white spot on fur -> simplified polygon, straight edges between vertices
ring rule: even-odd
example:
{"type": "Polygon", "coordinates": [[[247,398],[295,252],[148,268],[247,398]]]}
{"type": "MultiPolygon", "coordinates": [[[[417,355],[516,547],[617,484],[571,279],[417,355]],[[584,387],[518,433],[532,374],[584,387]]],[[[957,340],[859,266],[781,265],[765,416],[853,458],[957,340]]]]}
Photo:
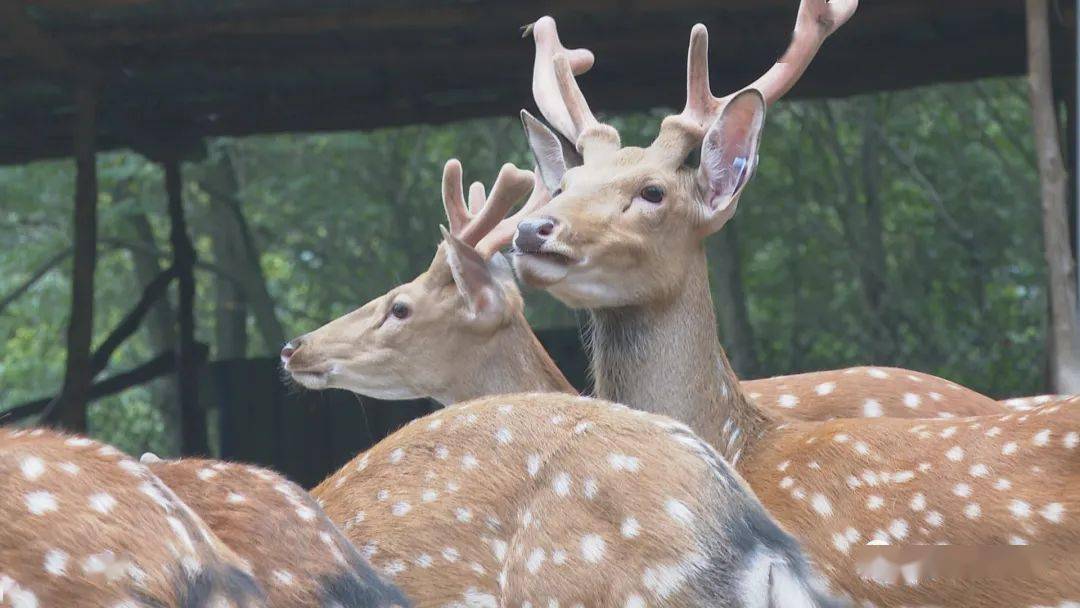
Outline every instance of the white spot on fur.
{"type": "Polygon", "coordinates": [[[690,509],[682,502],[673,498],[669,498],[665,504],[665,508],[669,516],[684,525],[689,525],[693,522],[694,516],[690,509]]]}
{"type": "Polygon", "coordinates": [[[1043,447],[1047,445],[1050,441],[1051,433],[1050,429],[1044,429],[1035,434],[1032,440],[1033,444],[1039,447],[1043,447]]]}
{"type": "Polygon", "coordinates": [[[882,506],[884,501],[882,497],[877,495],[872,495],[868,497],[866,505],[869,510],[878,510],[882,506]]]}
{"type": "Polygon", "coordinates": [[[37,491],[26,494],[24,500],[29,512],[35,515],[41,515],[58,510],[58,504],[54,495],[46,491],[37,491]]]}
{"type": "Polygon", "coordinates": [[[586,535],[581,538],[581,556],[585,561],[591,564],[598,564],[599,560],[604,558],[605,545],[604,540],[597,535],[586,535]]]}
{"type": "Polygon", "coordinates": [[[883,416],[883,409],[881,403],[874,399],[867,399],[863,405],[863,416],[869,418],[874,418],[883,416]]]}
{"type": "Polygon", "coordinates": [[[794,408],[798,405],[799,401],[798,396],[791,394],[783,394],[778,397],[777,404],[780,407],[788,409],[794,408]]]}
{"type": "Polygon", "coordinates": [[[964,498],[971,496],[972,490],[970,485],[965,483],[959,483],[954,486],[953,491],[954,494],[959,497],[964,498]]]}
{"type": "Polygon", "coordinates": [[[584,489],[584,494],[587,499],[593,499],[596,495],[598,491],[598,485],[595,479],[590,477],[585,480],[583,485],[584,489]]]}
{"type": "Polygon", "coordinates": [[[34,481],[40,477],[45,471],[45,467],[44,462],[39,458],[34,456],[30,456],[23,459],[20,464],[20,468],[23,475],[28,481],[34,481]]]}
{"type": "Polygon", "coordinates": [[[879,379],[884,379],[888,377],[888,373],[882,370],[875,368],[867,368],[867,374],[872,377],[879,379]]]}
{"type": "Polygon", "coordinates": [[[1080,433],[1073,431],[1066,434],[1063,440],[1063,446],[1066,448],[1071,450],[1076,448],[1080,443],[1080,433]]]}
{"type": "Polygon", "coordinates": [[[78,474],[81,470],[79,466],[71,462],[63,462],[56,466],[64,472],[70,475],[74,475],[78,474]]]}
{"type": "Polygon", "coordinates": [[[569,495],[570,491],[571,479],[569,474],[565,472],[561,472],[556,475],[553,481],[553,489],[558,496],[564,497],[569,495]]]}
{"type": "Polygon", "coordinates": [[[89,499],[89,504],[92,509],[102,514],[108,514],[117,503],[116,499],[108,493],[102,492],[91,495],[89,499]]]}
{"type": "Polygon", "coordinates": [[[1014,499],[1010,503],[1008,508],[1013,515],[1018,519],[1027,519],[1031,513],[1031,508],[1029,503],[1018,499],[1014,499]]]}
{"type": "Polygon", "coordinates": [[[442,555],[444,559],[448,562],[453,563],[460,559],[460,554],[455,548],[451,547],[447,547],[442,550],[442,555]]]}
{"type": "Polygon", "coordinates": [[[530,476],[531,477],[535,477],[539,470],[541,463],[541,458],[539,454],[534,453],[529,455],[527,459],[527,470],[530,476]]]}
{"type": "Polygon", "coordinates": [[[833,440],[837,443],[844,443],[850,440],[850,436],[844,433],[840,433],[833,436],[833,440]]]}
{"type": "Polygon", "coordinates": [[[639,522],[633,517],[628,517],[621,523],[621,533],[624,538],[633,538],[639,535],[640,529],[639,522]]]}
{"type": "Polygon", "coordinates": [[[69,556],[66,552],[58,549],[49,549],[44,556],[44,568],[47,573],[53,576],[61,576],[66,574],[66,569],[69,556]]]}
{"type": "Polygon", "coordinates": [[[394,504],[392,508],[392,514],[396,516],[403,516],[410,512],[412,508],[408,502],[404,501],[401,501],[394,504]]]}
{"type": "Polygon", "coordinates": [[[530,553],[526,561],[526,567],[531,574],[536,574],[546,559],[546,552],[541,548],[534,548],[530,553]]]}
{"type": "Polygon", "coordinates": [[[479,464],[477,459],[473,454],[469,453],[464,455],[462,459],[462,468],[465,470],[470,470],[476,468],[479,464]]]}
{"type": "Polygon", "coordinates": [[[912,498],[910,502],[910,506],[913,511],[918,512],[922,511],[926,506],[926,500],[924,494],[920,493],[916,493],[912,498]]]}
{"type": "Polygon", "coordinates": [[[640,466],[640,461],[638,457],[630,456],[620,453],[611,453],[608,457],[608,462],[612,469],[616,471],[626,471],[635,472],[639,470],[640,466]]]}
{"type": "Polygon", "coordinates": [[[896,540],[902,540],[908,536],[908,525],[906,521],[902,519],[895,519],[890,523],[888,531],[896,540]]]}
{"type": "Polygon", "coordinates": [[[811,506],[817,513],[823,517],[828,517],[832,515],[832,507],[827,497],[820,493],[813,494],[811,501],[811,506]]]}
{"type": "Polygon", "coordinates": [[[921,397],[914,393],[908,392],[903,395],[903,402],[904,406],[910,409],[917,409],[921,404],[921,397]]]}
{"type": "Polygon", "coordinates": [[[981,506],[977,503],[970,503],[965,506],[964,511],[965,516],[970,519],[977,519],[981,514],[981,506]]]}
{"type": "Polygon", "coordinates": [[[1061,523],[1065,510],[1063,503],[1054,502],[1047,505],[1042,509],[1039,512],[1045,519],[1053,523],[1061,523]]]}
{"type": "Polygon", "coordinates": [[[1015,442],[1009,442],[1003,445],[1001,453],[1004,455],[1012,455],[1016,453],[1018,449],[1018,444],[1015,442]]]}
{"type": "Polygon", "coordinates": [[[512,434],[509,429],[505,427],[501,427],[496,431],[495,436],[498,443],[503,444],[509,444],[512,440],[512,434]]]}
{"type": "Polygon", "coordinates": [[[943,525],[944,519],[941,513],[937,511],[929,511],[925,517],[925,521],[930,525],[934,527],[939,527],[943,525]]]}
{"type": "Polygon", "coordinates": [[[959,446],[955,446],[946,451],[946,456],[950,461],[958,462],[962,460],[964,456],[964,450],[959,446]]]}

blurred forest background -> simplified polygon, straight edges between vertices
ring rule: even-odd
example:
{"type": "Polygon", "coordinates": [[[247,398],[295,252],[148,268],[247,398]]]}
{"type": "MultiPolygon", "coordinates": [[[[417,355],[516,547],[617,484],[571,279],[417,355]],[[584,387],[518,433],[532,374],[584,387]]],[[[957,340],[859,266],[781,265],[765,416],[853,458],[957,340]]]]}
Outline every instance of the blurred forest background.
{"type": "MultiPolygon", "coordinates": [[[[743,198],[736,220],[708,243],[723,341],[747,378],[862,364],[896,365],[936,373],[998,398],[1045,391],[1047,304],[1037,169],[1025,81],[1013,78],[824,101],[780,102],[769,115],[757,178],[743,198]]],[[[208,158],[184,166],[184,194],[200,265],[196,266],[198,340],[209,344],[211,360],[275,355],[282,342],[350,310],[425,269],[434,250],[443,218],[439,190],[442,163],[451,156],[462,159],[467,179],[491,182],[501,162],[531,165],[519,123],[509,116],[436,127],[416,126],[359,133],[266,136],[212,141],[208,158]]],[[[0,409],[54,393],[63,382],[67,315],[70,302],[70,226],[74,163],[69,160],[0,168],[0,409]]],[[[99,154],[100,236],[94,336],[102,336],[123,316],[147,284],[170,262],[161,168],[130,152],[99,154]]],[[[146,449],[175,454],[177,438],[165,432],[176,412],[172,377],[95,402],[90,409],[90,432],[133,453],[146,449]]],[[[109,364],[123,370],[175,344],[172,306],[161,305],[109,364]]],[[[535,327],[571,327],[582,320],[543,294],[530,293],[528,313],[535,327]]],[[[665,111],[612,117],[627,143],[650,142],[665,111]]]]}

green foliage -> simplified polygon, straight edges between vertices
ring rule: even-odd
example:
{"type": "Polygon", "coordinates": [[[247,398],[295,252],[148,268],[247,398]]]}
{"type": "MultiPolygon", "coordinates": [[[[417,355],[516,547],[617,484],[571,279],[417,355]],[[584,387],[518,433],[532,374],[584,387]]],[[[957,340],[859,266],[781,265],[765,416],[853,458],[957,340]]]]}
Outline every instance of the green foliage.
{"type": "MultiPolygon", "coordinates": [[[[1046,307],[1038,196],[1027,104],[1020,80],[946,86],[842,100],[782,103],[768,117],[759,175],[744,197],[736,220],[741,268],[760,366],[766,375],[867,363],[892,364],[934,372],[994,395],[1035,394],[1043,389],[1046,307]]],[[[299,335],[413,277],[428,265],[444,220],[439,196],[442,165],[451,156],[463,160],[467,180],[491,181],[504,161],[527,167],[530,162],[516,118],[497,118],[436,127],[416,126],[357,133],[270,136],[210,142],[208,159],[185,166],[186,204],[201,265],[197,272],[199,341],[213,342],[221,261],[214,258],[214,208],[229,197],[240,203],[277,314],[287,335],[299,335]],[[209,177],[228,158],[235,175],[233,192],[217,192],[209,177]]],[[[169,251],[161,170],[136,154],[121,152],[100,155],[100,242],[94,335],[101,341],[133,303],[142,286],[133,261],[138,254],[164,267],[169,251]],[[149,220],[151,239],[133,227],[138,218],[149,220]]],[[[0,298],[21,284],[44,262],[70,245],[73,164],[64,160],[0,169],[0,298]]],[[[0,313],[0,410],[56,391],[62,377],[71,262],[65,260],[0,313]]],[[[143,387],[99,402],[90,410],[93,432],[131,451],[164,450],[165,422],[152,403],[153,391],[143,387]]],[[[539,327],[574,325],[576,316],[543,294],[529,294],[529,318],[539,327]]],[[[612,117],[627,143],[647,144],[656,132],[662,112],[612,117]]],[[[157,353],[146,328],[115,355],[106,374],[135,366],[157,353]]],[[[278,346],[262,339],[250,313],[248,354],[269,354],[278,346]]]]}

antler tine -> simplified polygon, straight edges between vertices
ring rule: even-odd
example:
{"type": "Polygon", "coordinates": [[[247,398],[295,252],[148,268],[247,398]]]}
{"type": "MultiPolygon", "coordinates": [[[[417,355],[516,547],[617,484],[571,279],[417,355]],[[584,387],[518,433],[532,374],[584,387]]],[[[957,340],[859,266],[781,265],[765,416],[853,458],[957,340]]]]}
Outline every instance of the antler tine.
{"type": "Polygon", "coordinates": [[[849,20],[858,7],[858,0],[801,0],[792,41],[787,50],[778,62],[748,87],[758,89],[770,105],[788,92],[801,77],[828,36],[849,20]]]}
{"type": "Polygon", "coordinates": [[[556,23],[552,17],[544,16],[527,29],[526,36],[530,31],[535,41],[535,53],[532,84],[533,97],[542,115],[564,136],[576,144],[579,133],[564,101],[557,79],[554,60],[557,55],[565,56],[570,67],[571,76],[583,74],[593,66],[594,58],[592,52],[586,49],[566,49],[559,39],[556,23]]]}
{"type": "Polygon", "coordinates": [[[470,214],[466,207],[462,184],[462,165],[457,159],[449,159],[444,166],[442,182],[442,198],[445,211],[450,227],[450,232],[456,236],[466,227],[470,219],[470,214]]]}
{"type": "Polygon", "coordinates": [[[525,217],[532,214],[535,210],[547,204],[552,198],[551,194],[545,186],[538,168],[533,169],[533,188],[529,197],[520,209],[515,213],[499,222],[497,226],[481,239],[476,249],[485,259],[490,258],[496,252],[510,243],[514,236],[519,222],[525,217]]]}
{"type": "MultiPolygon", "coordinates": [[[[742,90],[753,88],[761,92],[769,106],[788,92],[801,77],[827,37],[853,16],[859,0],[801,0],[793,36],[790,44],[781,59],[764,74],[742,90]]],[[[708,66],[708,32],[704,25],[696,24],[691,33],[687,64],[687,100],[683,112],[676,117],[683,128],[690,128],[700,137],[722,110],[735,93],[719,98],[712,95],[709,83],[708,66]]]]}
{"type": "Polygon", "coordinates": [[[471,246],[476,246],[481,239],[495,228],[514,204],[526,195],[534,175],[530,172],[519,169],[510,163],[503,165],[487,199],[482,208],[468,223],[460,233],[454,235],[463,242],[471,246]]]}
{"type": "Polygon", "coordinates": [[[482,182],[476,181],[471,184],[468,193],[468,209],[470,214],[475,215],[480,212],[484,205],[486,200],[486,194],[485,187],[482,182]]]}

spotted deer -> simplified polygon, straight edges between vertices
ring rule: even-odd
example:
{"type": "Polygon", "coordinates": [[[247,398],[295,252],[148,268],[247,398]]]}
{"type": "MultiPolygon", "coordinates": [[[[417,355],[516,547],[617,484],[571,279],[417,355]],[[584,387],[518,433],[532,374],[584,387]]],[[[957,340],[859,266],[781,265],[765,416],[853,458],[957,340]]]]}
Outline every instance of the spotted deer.
{"type": "Polygon", "coordinates": [[[144,608],[168,606],[219,608],[264,606],[264,593],[240,560],[186,504],[144,466],[110,446],[77,436],[69,436],[43,429],[9,429],[0,429],[0,514],[0,606],[19,608],[73,607],[144,608]]]}
{"type": "Polygon", "coordinates": [[[163,460],[150,453],[142,455],[141,462],[197,513],[212,531],[244,561],[245,567],[266,590],[266,606],[274,608],[303,606],[327,608],[366,608],[407,606],[408,602],[399,590],[382,580],[308,493],[276,472],[250,465],[193,458],[163,460]]]}
{"type": "Polygon", "coordinates": [[[474,184],[466,207],[459,163],[450,160],[444,170],[443,195],[450,227],[427,273],[356,311],[288,345],[281,355],[286,369],[299,383],[312,388],[339,387],[390,398],[435,397],[452,406],[404,427],[349,463],[312,491],[329,515],[372,562],[421,606],[840,606],[821,592],[819,579],[791,541],[711,447],[675,421],[576,396],[535,339],[522,314],[522,301],[507,267],[491,257],[511,238],[518,218],[547,199],[540,185],[515,217],[501,219],[528,188],[529,174],[505,166],[488,197],[474,184]],[[474,397],[512,390],[552,390],[466,401],[474,397]]]}
{"type": "Polygon", "coordinates": [[[823,592],[822,582],[793,539],[774,522],[742,481],[710,446],[676,421],[602,401],[558,393],[528,393],[489,397],[457,404],[407,424],[325,480],[312,493],[361,551],[420,606],[486,607],[507,606],[628,607],[662,606],[801,607],[847,605],[823,592]]]}
{"type": "MultiPolygon", "coordinates": [[[[286,344],[281,353],[282,366],[300,383],[311,388],[340,388],[376,397],[395,399],[430,397],[445,405],[486,395],[526,391],[575,392],[538,341],[525,318],[522,296],[499,250],[510,243],[519,220],[546,204],[551,197],[539,171],[532,176],[533,190],[525,204],[512,217],[503,217],[525,193],[531,176],[509,164],[503,168],[488,199],[481,184],[473,184],[466,203],[460,162],[451,160],[444,166],[442,196],[450,228],[426,272],[358,309],[286,344]],[[454,355],[462,351],[475,354],[465,359],[454,355]]],[[[748,381],[742,384],[749,395],[766,409],[809,420],[864,416],[917,417],[959,415],[983,408],[998,412],[1004,409],[978,393],[930,375],[906,370],[879,368],[855,368],[748,381]]],[[[560,145],[554,134],[526,112],[521,118],[531,141],[560,145]]],[[[549,33],[541,23],[538,40],[549,33]]]]}
{"type": "MultiPolygon", "coordinates": [[[[756,164],[766,106],[791,87],[826,37],[855,12],[855,1],[802,0],[791,47],[778,64],[750,88],[724,98],[713,98],[707,82],[707,31],[698,24],[690,36],[687,105],[681,114],[666,118],[655,142],[648,148],[621,148],[616,130],[595,120],[561,52],[538,60],[559,90],[541,84],[533,91],[540,109],[582,155],[582,164],[568,168],[565,156],[537,153],[542,173],[556,193],[552,201],[521,222],[515,237],[515,268],[527,283],[544,288],[567,305],[590,310],[592,367],[599,396],[685,421],[738,469],[770,512],[802,541],[836,588],[867,605],[936,605],[997,606],[1055,605],[1080,599],[1080,585],[1072,574],[1080,570],[1073,548],[1080,539],[1079,410],[1074,400],[1042,405],[1028,412],[927,420],[847,419],[811,423],[768,411],[748,399],[718,341],[702,241],[729,220],[756,164]],[[1012,543],[1035,543],[1048,553],[1032,578],[909,578],[900,586],[860,577],[853,550],[869,543],[965,544],[989,552],[1012,543]],[[700,146],[700,166],[688,166],[685,159],[700,146]]],[[[866,367],[866,374],[890,379],[890,371],[866,367]]]]}

